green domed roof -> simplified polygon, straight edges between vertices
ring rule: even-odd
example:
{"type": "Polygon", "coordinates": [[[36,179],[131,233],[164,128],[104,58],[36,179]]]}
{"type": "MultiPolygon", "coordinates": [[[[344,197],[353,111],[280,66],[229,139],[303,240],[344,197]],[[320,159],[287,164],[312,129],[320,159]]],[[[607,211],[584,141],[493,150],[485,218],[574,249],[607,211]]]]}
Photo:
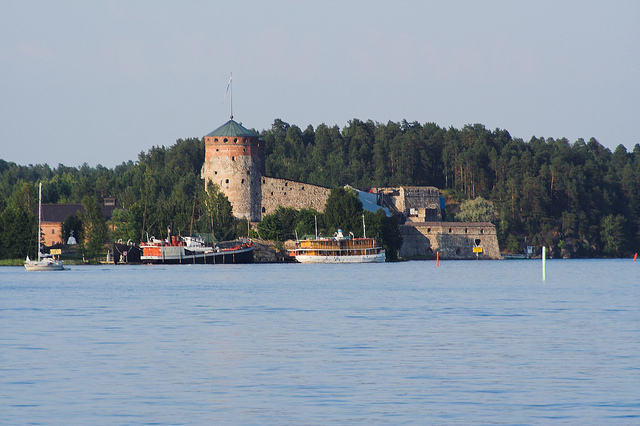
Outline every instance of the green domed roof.
{"type": "Polygon", "coordinates": [[[216,136],[239,137],[258,137],[257,134],[245,128],[240,124],[233,120],[229,120],[229,121],[215,130],[205,136],[216,136]]]}

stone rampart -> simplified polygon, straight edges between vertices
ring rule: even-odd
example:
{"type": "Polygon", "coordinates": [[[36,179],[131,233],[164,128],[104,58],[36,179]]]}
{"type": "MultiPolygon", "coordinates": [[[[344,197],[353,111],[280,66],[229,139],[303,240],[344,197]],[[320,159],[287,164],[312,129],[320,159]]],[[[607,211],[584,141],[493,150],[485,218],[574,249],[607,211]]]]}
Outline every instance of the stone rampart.
{"type": "Polygon", "coordinates": [[[406,258],[434,255],[439,251],[441,259],[501,259],[495,226],[487,222],[472,223],[468,222],[408,222],[400,227],[403,243],[399,253],[401,257],[406,258]],[[474,247],[482,247],[482,253],[474,253],[474,247]]]}
{"type": "Polygon", "coordinates": [[[299,210],[303,208],[313,208],[322,213],[331,190],[330,188],[323,187],[295,181],[277,178],[267,177],[262,176],[262,216],[272,214],[278,206],[291,207],[299,210]]]}

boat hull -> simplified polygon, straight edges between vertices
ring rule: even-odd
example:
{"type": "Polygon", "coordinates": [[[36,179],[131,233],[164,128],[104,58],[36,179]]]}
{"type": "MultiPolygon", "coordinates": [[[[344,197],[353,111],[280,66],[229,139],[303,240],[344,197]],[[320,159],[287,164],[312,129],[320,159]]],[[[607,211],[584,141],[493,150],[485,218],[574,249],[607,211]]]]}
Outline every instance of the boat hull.
{"type": "Polygon", "coordinates": [[[27,271],[58,271],[65,270],[63,266],[62,261],[54,261],[50,262],[44,261],[32,261],[30,262],[25,262],[24,266],[27,271]]]}
{"type": "Polygon", "coordinates": [[[142,263],[153,264],[241,264],[253,262],[253,247],[248,247],[236,250],[200,252],[193,252],[181,246],[176,247],[170,246],[160,247],[159,254],[151,256],[141,256],[142,263]]]}
{"type": "Polygon", "coordinates": [[[296,261],[303,263],[333,263],[331,264],[340,263],[380,263],[385,262],[385,258],[386,258],[384,250],[379,253],[368,255],[344,255],[340,256],[320,255],[306,255],[300,254],[295,256],[296,261]]]}
{"type": "Polygon", "coordinates": [[[139,246],[131,244],[117,243],[113,243],[113,258],[115,264],[122,263],[126,264],[129,263],[140,263],[141,259],[142,251],[139,246]]]}

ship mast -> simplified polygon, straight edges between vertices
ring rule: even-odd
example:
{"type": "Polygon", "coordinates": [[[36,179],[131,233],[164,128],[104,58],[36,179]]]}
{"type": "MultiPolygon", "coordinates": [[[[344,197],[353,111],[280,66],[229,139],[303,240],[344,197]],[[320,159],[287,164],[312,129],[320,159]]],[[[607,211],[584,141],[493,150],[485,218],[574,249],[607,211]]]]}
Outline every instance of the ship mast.
{"type": "Polygon", "coordinates": [[[365,217],[363,213],[362,217],[363,223],[363,238],[366,238],[366,232],[365,221],[365,217]]]}
{"type": "Polygon", "coordinates": [[[41,241],[41,208],[42,188],[42,184],[40,181],[39,188],[39,202],[38,227],[37,231],[38,253],[38,261],[42,260],[41,259],[41,245],[40,247],[41,241]]]}

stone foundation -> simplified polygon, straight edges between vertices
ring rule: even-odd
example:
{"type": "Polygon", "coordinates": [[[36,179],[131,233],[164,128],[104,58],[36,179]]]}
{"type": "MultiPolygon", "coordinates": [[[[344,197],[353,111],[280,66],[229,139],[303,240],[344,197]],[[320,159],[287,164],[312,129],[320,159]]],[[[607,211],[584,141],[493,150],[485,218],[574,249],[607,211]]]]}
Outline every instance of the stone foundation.
{"type": "Polygon", "coordinates": [[[434,255],[439,251],[441,259],[501,259],[495,227],[493,224],[485,222],[476,223],[462,222],[427,222],[415,223],[408,222],[400,227],[403,243],[399,253],[401,257],[406,258],[434,255]],[[474,247],[482,247],[482,253],[474,253],[474,247]]]}

